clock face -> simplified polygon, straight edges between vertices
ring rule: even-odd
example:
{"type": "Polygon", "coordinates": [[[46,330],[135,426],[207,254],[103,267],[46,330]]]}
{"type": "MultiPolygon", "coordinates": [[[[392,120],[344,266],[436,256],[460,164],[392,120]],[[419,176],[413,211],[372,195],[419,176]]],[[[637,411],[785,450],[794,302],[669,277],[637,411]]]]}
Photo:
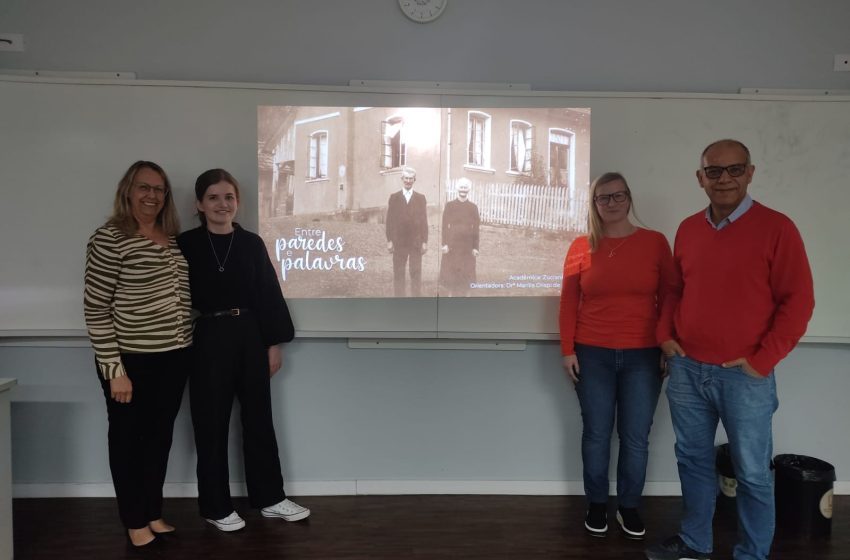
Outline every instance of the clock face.
{"type": "Polygon", "coordinates": [[[426,23],[434,20],[441,15],[445,9],[448,0],[398,0],[400,7],[406,16],[412,20],[419,23],[426,23]]]}

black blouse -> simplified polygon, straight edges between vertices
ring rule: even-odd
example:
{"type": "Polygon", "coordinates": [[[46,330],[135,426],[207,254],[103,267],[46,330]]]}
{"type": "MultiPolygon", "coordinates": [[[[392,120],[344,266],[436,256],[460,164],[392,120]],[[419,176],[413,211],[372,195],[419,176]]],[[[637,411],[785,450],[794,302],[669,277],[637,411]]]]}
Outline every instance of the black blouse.
{"type": "Polygon", "coordinates": [[[182,233],[176,241],[188,263],[192,301],[192,307],[202,314],[236,308],[249,309],[257,315],[264,343],[267,347],[294,339],[294,327],[273,266],[261,238],[234,223],[234,232],[222,235],[208,232],[204,225],[182,233]],[[225,270],[219,272],[219,262],[225,270]]]}

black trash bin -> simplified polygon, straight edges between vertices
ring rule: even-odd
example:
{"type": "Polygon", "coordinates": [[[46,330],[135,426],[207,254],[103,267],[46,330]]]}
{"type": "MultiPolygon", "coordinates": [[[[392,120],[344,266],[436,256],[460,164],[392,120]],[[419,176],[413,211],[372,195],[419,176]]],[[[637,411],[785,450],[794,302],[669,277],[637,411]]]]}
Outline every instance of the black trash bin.
{"type": "Polygon", "coordinates": [[[715,464],[718,484],[717,495],[717,509],[735,511],[735,500],[737,493],[737,482],[728,442],[716,447],[716,459],[715,464]]]}
{"type": "Polygon", "coordinates": [[[786,534],[807,537],[822,537],[830,535],[832,522],[833,484],[836,479],[834,467],[825,461],[812,457],[782,453],[774,458],[776,473],[775,488],[777,527],[786,534]]]}

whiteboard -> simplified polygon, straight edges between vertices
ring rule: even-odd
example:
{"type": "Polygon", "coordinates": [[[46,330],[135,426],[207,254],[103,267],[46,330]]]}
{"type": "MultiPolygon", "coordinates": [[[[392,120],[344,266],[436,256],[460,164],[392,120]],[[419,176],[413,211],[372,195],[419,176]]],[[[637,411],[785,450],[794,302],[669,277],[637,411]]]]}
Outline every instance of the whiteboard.
{"type": "MultiPolygon", "coordinates": [[[[490,107],[591,107],[591,177],[613,169],[622,172],[630,182],[638,215],[645,226],[662,231],[672,241],[679,221],[708,205],[695,177],[701,151],[709,142],[726,137],[738,138],[750,147],[756,171],[749,193],[757,200],[792,217],[802,233],[814,273],[817,305],[805,339],[812,341],[850,342],[850,300],[844,287],[850,268],[850,248],[844,241],[850,197],[850,97],[794,97],[734,95],[450,91],[131,81],[81,80],[0,76],[0,186],[2,190],[0,252],[3,260],[0,287],[0,337],[82,332],[82,285],[85,245],[89,236],[109,215],[116,184],[128,165],[139,158],[157,161],[169,172],[184,228],[194,227],[192,185],[198,173],[212,167],[226,167],[244,184],[239,222],[256,231],[256,111],[258,105],[490,107]]],[[[557,331],[557,297],[529,298],[294,300],[290,302],[300,336],[555,338],[557,331]]]]}

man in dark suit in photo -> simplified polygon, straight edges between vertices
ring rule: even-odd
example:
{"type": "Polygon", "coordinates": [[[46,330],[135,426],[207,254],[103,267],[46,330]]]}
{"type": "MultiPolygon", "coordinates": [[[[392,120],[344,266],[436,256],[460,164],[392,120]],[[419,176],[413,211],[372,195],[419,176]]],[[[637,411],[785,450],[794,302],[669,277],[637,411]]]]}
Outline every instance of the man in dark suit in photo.
{"type": "Polygon", "coordinates": [[[426,201],[425,195],[413,191],[416,175],[415,169],[406,165],[402,171],[403,188],[389,196],[386,224],[387,249],[393,256],[393,284],[395,296],[405,296],[405,268],[409,265],[411,296],[419,297],[421,293],[421,271],[422,257],[427,250],[428,231],[426,201]]]}

